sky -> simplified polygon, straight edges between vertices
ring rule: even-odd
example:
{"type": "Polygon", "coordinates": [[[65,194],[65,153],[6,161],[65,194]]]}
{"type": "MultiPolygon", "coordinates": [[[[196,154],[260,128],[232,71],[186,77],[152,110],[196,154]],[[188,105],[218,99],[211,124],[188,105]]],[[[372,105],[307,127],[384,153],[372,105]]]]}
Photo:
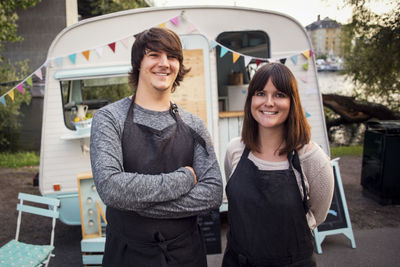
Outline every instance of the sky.
{"type": "MultiPolygon", "coordinates": [[[[172,6],[195,5],[232,5],[270,10],[284,13],[294,18],[301,23],[304,27],[316,21],[319,14],[321,19],[328,17],[343,24],[348,22],[351,17],[351,8],[345,6],[342,0],[149,0],[149,2],[153,2],[157,6],[172,6]]],[[[381,13],[389,10],[394,6],[387,3],[391,0],[374,0],[374,2],[371,6],[372,10],[377,13],[381,13]]]]}

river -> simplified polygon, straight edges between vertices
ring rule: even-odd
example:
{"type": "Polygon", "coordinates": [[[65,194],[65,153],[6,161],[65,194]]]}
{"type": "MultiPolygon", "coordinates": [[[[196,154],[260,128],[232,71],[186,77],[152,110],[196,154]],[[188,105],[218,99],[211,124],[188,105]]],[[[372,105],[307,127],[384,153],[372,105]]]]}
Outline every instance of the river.
{"type": "Polygon", "coordinates": [[[318,80],[320,89],[322,94],[336,94],[345,95],[349,96],[352,95],[353,88],[353,84],[352,82],[349,78],[345,79],[348,76],[339,74],[339,72],[318,72],[317,77],[318,75],[318,80]]]}

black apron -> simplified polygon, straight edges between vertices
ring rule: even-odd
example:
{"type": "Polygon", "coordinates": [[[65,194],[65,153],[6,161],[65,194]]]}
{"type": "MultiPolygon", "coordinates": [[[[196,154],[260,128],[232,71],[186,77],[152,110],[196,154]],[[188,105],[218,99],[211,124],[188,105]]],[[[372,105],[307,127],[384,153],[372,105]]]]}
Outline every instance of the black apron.
{"type": "MultiPolygon", "coordinates": [[[[106,214],[107,219],[106,240],[103,262],[103,266],[117,267],[122,266],[148,267],[185,266],[190,267],[194,266],[202,267],[207,266],[205,245],[197,221],[197,216],[175,219],[157,219],[142,216],[135,212],[119,210],[108,206],[106,214]]],[[[199,140],[199,135],[194,135],[194,131],[183,122],[178,113],[176,105],[171,104],[170,112],[176,123],[160,131],[133,122],[134,97],[125,122],[122,143],[124,171],[129,172],[135,172],[143,174],[156,174],[172,172],[183,166],[193,166],[193,160],[195,140],[204,143],[203,139],[199,140]]]]}
{"type": "Polygon", "coordinates": [[[228,220],[230,228],[228,232],[226,249],[223,260],[222,267],[251,266],[316,266],[313,254],[313,244],[311,232],[307,222],[306,215],[308,208],[306,197],[302,200],[294,172],[293,165],[301,174],[304,196],[306,196],[305,191],[304,181],[297,152],[291,153],[288,157],[290,167],[286,170],[261,171],[248,157],[249,151],[246,147],[240,160],[226,187],[229,206],[228,211],[228,220]]]}

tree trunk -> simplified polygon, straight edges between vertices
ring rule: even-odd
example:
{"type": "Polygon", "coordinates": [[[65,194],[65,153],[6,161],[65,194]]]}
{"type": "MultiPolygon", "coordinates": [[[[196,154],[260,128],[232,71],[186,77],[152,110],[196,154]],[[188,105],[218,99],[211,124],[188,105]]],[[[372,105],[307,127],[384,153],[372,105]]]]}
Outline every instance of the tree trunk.
{"type": "Polygon", "coordinates": [[[344,96],[333,94],[322,94],[323,101],[323,105],[328,108],[340,116],[339,118],[332,120],[327,120],[326,123],[328,131],[332,126],[336,126],[344,124],[360,123],[374,118],[380,120],[400,120],[400,113],[393,111],[389,109],[385,106],[380,104],[367,102],[362,102],[355,99],[354,97],[344,96]]]}

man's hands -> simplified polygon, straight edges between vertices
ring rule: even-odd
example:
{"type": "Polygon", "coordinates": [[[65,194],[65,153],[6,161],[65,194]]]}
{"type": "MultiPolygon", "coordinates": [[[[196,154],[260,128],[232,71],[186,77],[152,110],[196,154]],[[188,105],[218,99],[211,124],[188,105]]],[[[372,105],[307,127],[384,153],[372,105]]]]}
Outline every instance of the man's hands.
{"type": "Polygon", "coordinates": [[[197,177],[193,168],[189,166],[185,166],[185,168],[189,169],[193,174],[194,175],[195,183],[196,185],[197,183],[197,177]]]}

